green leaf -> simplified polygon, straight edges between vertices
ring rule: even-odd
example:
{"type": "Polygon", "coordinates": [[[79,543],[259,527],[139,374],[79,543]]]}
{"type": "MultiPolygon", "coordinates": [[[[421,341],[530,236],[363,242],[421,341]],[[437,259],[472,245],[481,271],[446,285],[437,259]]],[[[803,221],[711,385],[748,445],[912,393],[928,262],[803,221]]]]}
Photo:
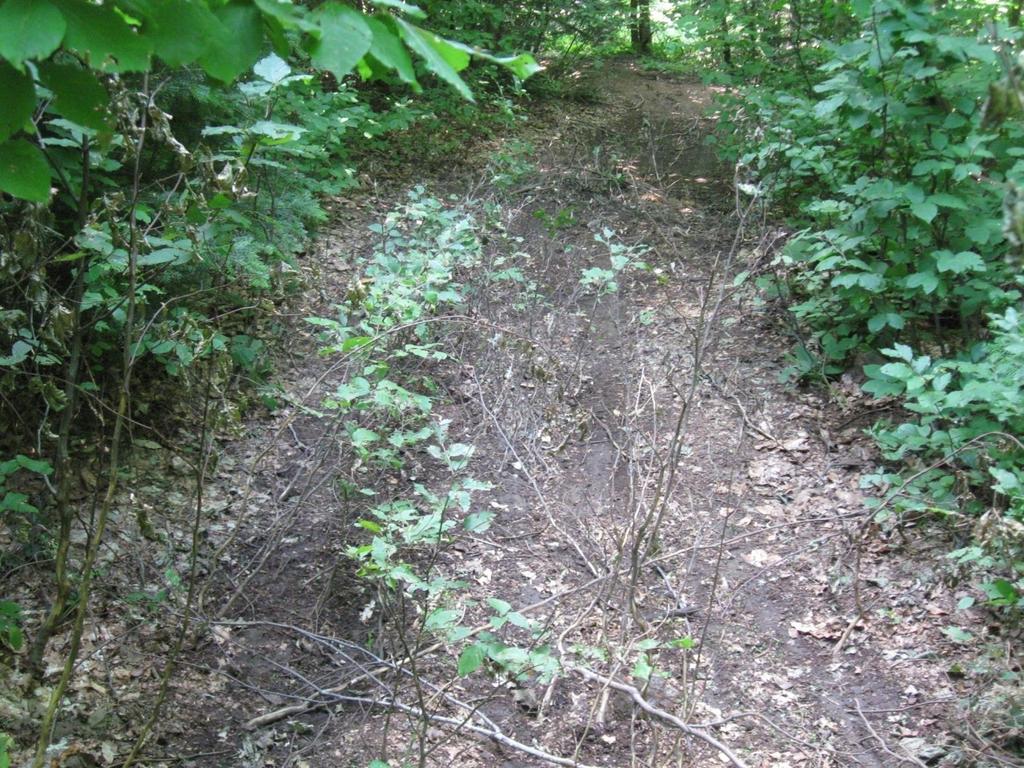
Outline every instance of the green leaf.
{"type": "Polygon", "coordinates": [[[15,626],[7,627],[6,633],[8,646],[15,652],[20,651],[23,645],[23,634],[21,629],[15,626]]]}
{"type": "Polygon", "coordinates": [[[379,440],[380,436],[374,431],[364,428],[357,428],[352,432],[351,436],[352,444],[358,448],[365,447],[379,440]]]}
{"type": "Polygon", "coordinates": [[[973,640],[973,636],[968,632],[958,627],[952,626],[947,626],[941,631],[954,642],[961,644],[969,643],[973,640]]]}
{"type": "Polygon", "coordinates": [[[653,670],[646,653],[642,653],[638,659],[632,671],[632,675],[637,678],[645,681],[649,680],[653,670]]]}
{"type": "Polygon", "coordinates": [[[488,598],[487,601],[488,605],[500,615],[503,616],[507,614],[512,608],[511,604],[498,598],[488,598]]]}
{"type": "Polygon", "coordinates": [[[0,142],[23,128],[30,119],[36,104],[35,90],[31,77],[16,70],[6,62],[0,60],[0,91],[3,100],[0,104],[0,142]]]}
{"type": "Polygon", "coordinates": [[[179,247],[170,247],[168,248],[161,248],[139,256],[137,260],[137,266],[152,266],[171,263],[184,264],[189,260],[190,252],[179,247]]]}
{"type": "Polygon", "coordinates": [[[218,46],[229,37],[216,15],[207,7],[207,3],[190,0],[133,0],[133,11],[144,16],[142,34],[151,41],[155,54],[169,66],[178,67],[194,62],[212,47],[218,46]]]}
{"type": "Polygon", "coordinates": [[[27,342],[23,340],[18,340],[13,343],[10,355],[4,356],[0,354],[0,366],[5,367],[9,367],[14,366],[24,361],[32,350],[32,346],[27,342]]]}
{"type": "Polygon", "coordinates": [[[465,648],[459,656],[457,672],[460,677],[464,677],[469,675],[478,670],[482,665],[486,657],[486,649],[477,644],[473,644],[465,648]]]}
{"type": "Polygon", "coordinates": [[[469,514],[464,521],[463,526],[466,530],[472,533],[482,533],[489,529],[495,515],[490,511],[482,511],[469,514]]]}
{"type": "Polygon", "coordinates": [[[470,101],[474,100],[470,89],[457,73],[469,65],[470,58],[469,54],[432,33],[422,29],[402,19],[396,19],[404,39],[408,46],[424,60],[428,70],[435,74],[450,84],[465,98],[470,101]]]}
{"type": "Polygon", "coordinates": [[[819,118],[824,118],[834,113],[846,102],[848,97],[846,93],[835,93],[827,99],[820,101],[815,105],[814,110],[815,115],[819,118]]]}
{"type": "Polygon", "coordinates": [[[342,352],[348,352],[361,347],[369,345],[373,342],[373,338],[368,336],[360,336],[347,339],[341,346],[342,352]]]}
{"type": "Polygon", "coordinates": [[[369,394],[371,390],[370,384],[366,378],[358,376],[353,378],[350,382],[344,383],[337,388],[336,393],[339,398],[346,401],[352,401],[369,394]]]}
{"type": "Polygon", "coordinates": [[[67,25],[63,16],[48,0],[6,0],[0,8],[0,55],[19,68],[25,59],[42,59],[47,57],[59,47],[65,33],[67,25]]]}
{"type": "Polygon", "coordinates": [[[84,127],[100,130],[109,128],[110,122],[107,113],[108,95],[106,90],[96,77],[89,70],[73,64],[57,64],[50,60],[39,65],[40,78],[44,85],[54,93],[53,108],[65,118],[84,127]]]}
{"type": "Polygon", "coordinates": [[[966,202],[960,197],[947,193],[937,193],[929,196],[928,200],[938,206],[952,209],[965,210],[968,206],[966,202]]]}
{"type": "Polygon", "coordinates": [[[998,467],[992,467],[988,469],[991,475],[997,482],[995,488],[998,492],[1005,494],[1010,494],[1020,490],[1021,484],[1017,476],[1013,473],[998,467]]]}
{"type": "Polygon", "coordinates": [[[939,280],[936,274],[930,271],[916,273],[908,276],[905,281],[905,285],[909,288],[920,288],[927,294],[934,292],[939,284],[939,280]]]}
{"type": "Polygon", "coordinates": [[[375,534],[383,534],[383,527],[379,524],[373,521],[364,519],[357,520],[356,526],[369,531],[375,534]]]}
{"type": "Polygon", "coordinates": [[[520,79],[525,80],[543,69],[530,54],[525,53],[515,56],[495,56],[480,50],[475,50],[474,53],[477,57],[501,66],[507,69],[520,79]]]}
{"type": "Polygon", "coordinates": [[[509,621],[512,625],[522,628],[530,630],[533,628],[533,624],[529,619],[519,612],[510,612],[506,615],[509,621]]]}
{"type": "Polygon", "coordinates": [[[277,84],[283,81],[291,75],[292,71],[291,67],[280,57],[275,53],[271,53],[260,60],[254,65],[253,70],[254,74],[269,83],[277,84]]]}
{"type": "Polygon", "coordinates": [[[293,142],[299,138],[306,130],[302,127],[297,125],[278,123],[266,120],[261,120],[253,124],[250,129],[250,133],[260,136],[260,143],[266,145],[276,145],[293,142]]]}
{"type": "Polygon", "coordinates": [[[490,649],[490,657],[497,663],[514,671],[520,669],[524,666],[529,663],[530,659],[529,653],[525,649],[513,647],[502,647],[498,649],[490,649]]]}
{"type": "Polygon", "coordinates": [[[232,82],[256,63],[264,46],[263,21],[258,9],[247,3],[233,2],[214,11],[225,33],[223,37],[217,40],[215,45],[211,45],[199,59],[199,63],[208,74],[225,83],[232,82]]]}
{"type": "Polygon", "coordinates": [[[908,364],[898,362],[884,364],[879,368],[879,372],[884,375],[898,380],[905,381],[915,375],[913,370],[908,364]]]}
{"type": "Polygon", "coordinates": [[[369,51],[374,37],[363,16],[352,8],[337,2],[329,2],[318,7],[313,16],[321,32],[320,39],[313,44],[310,51],[312,60],[315,65],[332,73],[339,79],[349,73],[360,59],[369,51]]]}
{"type": "Polygon", "coordinates": [[[15,197],[35,202],[46,202],[50,195],[50,170],[45,157],[38,147],[24,140],[16,139],[0,144],[0,190],[8,193],[15,197]]]}
{"type": "Polygon", "coordinates": [[[53,473],[53,469],[48,461],[36,459],[20,454],[15,456],[15,460],[20,467],[28,471],[38,474],[48,476],[53,473]]]}
{"type": "Polygon", "coordinates": [[[434,610],[427,615],[424,624],[424,628],[431,631],[444,630],[450,628],[458,618],[458,612],[451,609],[439,609],[434,610]]]}
{"type": "Polygon", "coordinates": [[[969,271],[985,271],[986,267],[984,262],[978,254],[970,251],[964,251],[954,254],[949,251],[938,251],[937,256],[937,269],[941,272],[951,272],[958,274],[969,271]]]}
{"type": "Polygon", "coordinates": [[[990,240],[993,230],[998,231],[998,227],[992,226],[991,220],[981,219],[966,226],[964,232],[971,241],[979,245],[984,245],[990,240]]]}
{"type": "Polygon", "coordinates": [[[888,396],[901,394],[905,389],[901,382],[885,379],[873,379],[864,383],[861,388],[865,392],[878,399],[888,396]]]}
{"type": "Polygon", "coordinates": [[[64,45],[75,50],[87,58],[87,62],[93,69],[111,72],[145,71],[150,67],[150,42],[139,35],[109,4],[101,6],[75,0],[52,0],[62,13],[67,23],[64,45]]]}
{"type": "Polygon", "coordinates": [[[290,0],[254,0],[255,5],[262,11],[267,20],[275,22],[285,29],[299,29],[305,32],[317,33],[317,26],[307,18],[307,11],[304,7],[293,4],[290,0]]]}
{"type": "Polygon", "coordinates": [[[414,90],[421,90],[416,79],[412,61],[406,49],[398,38],[382,20],[368,16],[364,21],[370,30],[373,37],[369,51],[370,55],[386,67],[395,70],[401,80],[413,86],[414,90]]]}
{"type": "Polygon", "coordinates": [[[1004,579],[997,579],[993,581],[981,584],[981,588],[988,598],[988,603],[997,606],[1010,606],[1016,603],[1018,595],[1016,590],[1010,582],[1004,579]]]}
{"type": "Polygon", "coordinates": [[[927,201],[911,204],[911,210],[913,214],[927,223],[931,223],[938,213],[938,208],[934,203],[927,201]]]}
{"type": "Polygon", "coordinates": [[[0,502],[0,513],[4,510],[22,514],[32,514],[38,512],[37,508],[28,502],[28,497],[24,494],[12,492],[8,492],[0,502]]]}
{"type": "Polygon", "coordinates": [[[902,315],[892,312],[877,314],[868,320],[868,328],[872,333],[876,333],[888,326],[898,330],[905,326],[905,321],[902,315]]]}

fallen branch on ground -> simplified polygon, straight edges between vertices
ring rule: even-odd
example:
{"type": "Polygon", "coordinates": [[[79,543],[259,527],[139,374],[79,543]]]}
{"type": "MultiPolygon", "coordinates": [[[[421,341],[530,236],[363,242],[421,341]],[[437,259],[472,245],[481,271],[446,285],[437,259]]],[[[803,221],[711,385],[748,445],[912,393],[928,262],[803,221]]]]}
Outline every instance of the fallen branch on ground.
{"type": "Polygon", "coordinates": [[[585,679],[619,691],[628,694],[638,707],[652,716],[701,741],[715,749],[729,761],[736,768],[748,768],[748,765],[725,744],[704,730],[705,726],[689,724],[678,717],[667,711],[654,706],[646,699],[638,689],[633,686],[615,681],[582,667],[577,667],[572,670],[577,673],[585,679]]]}

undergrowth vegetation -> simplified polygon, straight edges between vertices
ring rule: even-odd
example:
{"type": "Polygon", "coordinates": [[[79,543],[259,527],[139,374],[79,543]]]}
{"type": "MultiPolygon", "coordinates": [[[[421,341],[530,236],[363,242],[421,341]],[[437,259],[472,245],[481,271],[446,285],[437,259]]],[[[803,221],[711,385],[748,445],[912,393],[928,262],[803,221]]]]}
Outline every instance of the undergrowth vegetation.
{"type": "MultiPolygon", "coordinates": [[[[490,527],[495,511],[479,508],[474,495],[493,487],[468,473],[476,446],[450,438],[449,421],[438,412],[445,399],[431,373],[459,364],[443,341],[455,323],[473,322],[462,313],[468,293],[486,286],[463,285],[462,280],[479,280],[482,252],[478,219],[463,206],[448,206],[418,188],[409,193],[408,203],[371,228],[379,245],[366,260],[358,263],[352,290],[335,318],[307,318],[321,330],[322,355],[343,358],[349,375],[321,405],[344,420],[344,434],[355,460],[341,493],[359,512],[355,526],[363,532],[366,541],[351,544],[346,551],[375,595],[364,610],[366,616],[376,616],[378,629],[399,652],[413,659],[425,640],[441,638],[455,646],[464,645],[457,662],[457,675],[466,677],[486,664],[503,675],[551,675],[555,662],[542,643],[526,649],[497,635],[507,622],[538,642],[544,633],[498,596],[489,600],[490,632],[466,626],[468,603],[459,595],[465,584],[445,573],[438,555],[461,536],[482,534],[490,527]],[[449,478],[440,488],[400,479],[407,473],[449,478]],[[426,472],[420,464],[428,457],[442,472],[426,472]],[[381,472],[393,478],[392,483],[368,480],[381,472]],[[399,487],[399,493],[385,493],[387,487],[399,487]],[[362,488],[355,478],[368,478],[362,488]]],[[[429,702],[418,701],[426,725],[429,702]]]]}
{"type": "MultiPolygon", "coordinates": [[[[309,7],[279,0],[248,2],[105,2],[7,0],[0,5],[0,224],[0,506],[4,530],[0,560],[5,582],[37,563],[49,564],[48,605],[25,612],[17,600],[3,600],[0,616],[0,652],[23,654],[23,690],[43,699],[32,766],[50,761],[53,728],[75,667],[108,522],[115,519],[125,460],[134,442],[176,448],[170,435],[199,418],[206,436],[212,397],[224,411],[255,393],[268,408],[277,406],[268,351],[282,331],[278,308],[305,286],[304,254],[329,200],[362,183],[356,159],[403,150],[393,139],[419,127],[464,126],[439,152],[448,156],[461,145],[478,113],[463,110],[474,93],[461,75],[475,58],[487,67],[473,82],[499,126],[512,113],[509,98],[537,67],[530,55],[500,57],[421,28],[424,12],[411,4],[380,1],[363,12],[336,1],[309,7]],[[71,626],[56,679],[46,673],[51,638],[71,626]],[[81,519],[77,504],[90,496],[92,514],[81,519]]],[[[377,399],[399,412],[420,401],[379,373],[372,375],[377,399]]],[[[178,648],[193,609],[196,539],[178,648]]],[[[161,539],[141,506],[134,517],[142,541],[161,539]]],[[[134,763],[152,728],[154,716],[122,764],[134,763]]],[[[380,295],[390,314],[408,311],[396,295],[380,295]]],[[[201,457],[194,468],[201,487],[207,459],[201,457]]],[[[7,762],[8,738],[0,739],[0,761],[7,762]]]]}
{"type": "MultiPolygon", "coordinates": [[[[761,263],[758,285],[766,299],[784,301],[793,318],[796,340],[784,377],[830,386],[848,369],[858,372],[864,393],[881,401],[887,416],[870,428],[885,464],[864,478],[877,526],[904,531],[932,520],[949,528],[954,542],[945,570],[972,585],[976,597],[962,601],[962,609],[982,602],[1015,627],[1024,608],[1024,411],[1024,326],[1021,319],[1024,257],[1020,195],[1024,167],[1019,10],[981,2],[952,5],[883,0],[823,6],[813,12],[796,4],[729,17],[731,49],[723,51],[721,40],[691,47],[694,56],[725,56],[718,81],[737,85],[722,99],[718,149],[738,166],[742,192],[767,202],[792,227],[784,247],[761,263]],[[790,42],[779,61],[765,54],[777,48],[765,38],[781,30],[790,42]]],[[[953,624],[950,636],[962,643],[972,638],[953,624]]]]}
{"type": "MultiPolygon", "coordinates": [[[[902,537],[929,524],[946,527],[944,575],[970,589],[959,608],[985,607],[1007,633],[1019,630],[1024,607],[1024,44],[1019,0],[796,2],[565,0],[293,3],[287,0],[0,0],[0,571],[5,584],[32,583],[0,599],[0,662],[17,673],[18,698],[32,701],[31,724],[0,725],[0,768],[17,752],[34,768],[61,761],[60,715],[77,670],[92,595],[105,578],[110,532],[154,548],[175,546],[128,489],[133,448],[161,447],[174,453],[197,488],[184,574],[168,566],[163,588],[127,592],[135,617],[149,618],[173,603],[174,640],[151,717],[116,764],[131,768],[150,737],[197,605],[204,516],[202,494],[216,430],[238,424],[247,407],[273,411],[283,405],[272,360],[290,334],[289,304],[311,287],[310,243],[336,202],[360,187],[462,162],[474,141],[504,136],[519,123],[521,101],[554,95],[589,102],[601,95],[580,84],[577,67],[586,60],[630,51],[655,70],[701,73],[719,89],[717,151],[736,166],[739,191],[788,226],[783,245],[749,267],[765,300],[786,305],[795,341],[783,377],[839,392],[850,371],[884,417],[869,429],[882,461],[863,478],[872,529],[902,537]],[[196,426],[195,445],[178,445],[186,426],[196,426]]],[[[491,485],[472,476],[473,443],[451,435],[439,380],[459,363],[445,341],[454,326],[479,320],[463,314],[469,294],[492,289],[517,310],[528,309],[538,287],[505,255],[486,265],[481,211],[439,200],[416,186],[404,206],[381,217],[372,253],[345,266],[354,276],[334,315],[306,318],[319,334],[320,353],[345,377],[314,411],[338,426],[334,438],[349,464],[333,491],[356,522],[343,552],[374,595],[364,612],[404,659],[439,637],[453,648],[454,676],[485,670],[503,683],[548,682],[570,662],[552,650],[550,633],[497,594],[482,605],[466,603],[462,584],[439,566],[442,547],[486,531],[495,516],[476,501],[491,485]],[[424,462],[443,483],[420,482],[424,462]]],[[[648,269],[645,246],[621,242],[601,221],[589,222],[602,260],[579,269],[572,299],[610,300],[625,275],[648,269]]],[[[496,193],[512,198],[531,188],[538,146],[515,136],[491,156],[486,172],[496,193]]],[[[687,661],[695,643],[688,635],[666,644],[649,637],[618,659],[641,682],[669,674],[657,654],[687,661]]],[[[1019,742],[1019,671],[1001,677],[1003,747],[1019,742]]],[[[561,203],[531,213],[550,239],[582,225],[582,212],[561,203]]],[[[421,751],[427,740],[429,692],[417,687],[421,751]]],[[[946,634],[953,643],[977,642],[953,618],[946,634]]],[[[576,647],[581,669],[608,649],[576,647]]]]}
{"type": "Polygon", "coordinates": [[[886,471],[866,479],[885,499],[877,522],[937,517],[961,529],[975,527],[971,545],[950,554],[960,563],[972,562],[985,576],[980,588],[994,606],[1017,606],[1024,591],[1016,529],[1024,520],[1020,493],[1024,456],[1017,438],[1021,433],[1020,393],[1024,382],[1024,334],[1019,315],[1022,282],[1019,195],[1022,131],[1015,28],[949,8],[885,2],[854,8],[860,34],[819,51],[811,89],[783,89],[763,86],[745,94],[749,104],[733,135],[755,143],[736,149],[739,162],[751,174],[750,192],[783,202],[798,228],[776,261],[775,274],[762,279],[763,288],[786,299],[807,336],[795,348],[789,375],[828,380],[859,360],[867,378],[863,390],[877,398],[898,398],[906,415],[878,423],[872,430],[886,459],[908,466],[905,475],[886,471]]]}

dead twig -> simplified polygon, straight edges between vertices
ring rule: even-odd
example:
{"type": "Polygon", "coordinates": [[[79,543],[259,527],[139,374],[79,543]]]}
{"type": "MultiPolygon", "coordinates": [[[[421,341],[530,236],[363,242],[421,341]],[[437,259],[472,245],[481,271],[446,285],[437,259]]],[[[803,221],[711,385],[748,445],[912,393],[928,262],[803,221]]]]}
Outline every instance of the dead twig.
{"type": "Polygon", "coordinates": [[[706,732],[705,725],[687,723],[671,713],[657,707],[650,703],[637,688],[600,675],[584,667],[575,667],[574,671],[585,679],[619,691],[628,694],[635,704],[650,715],[695,738],[714,748],[736,768],[748,768],[748,764],[719,739],[706,732]]]}

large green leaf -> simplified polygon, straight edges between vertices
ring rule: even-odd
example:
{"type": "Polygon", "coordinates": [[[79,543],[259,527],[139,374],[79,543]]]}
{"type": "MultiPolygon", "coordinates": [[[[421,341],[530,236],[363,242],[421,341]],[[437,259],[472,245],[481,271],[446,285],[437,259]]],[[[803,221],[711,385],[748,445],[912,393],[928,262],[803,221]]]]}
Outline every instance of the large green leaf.
{"type": "Polygon", "coordinates": [[[25,59],[45,58],[58,48],[65,34],[66,24],[64,17],[48,0],[6,0],[0,7],[0,55],[19,68],[25,59]]]}
{"type": "Polygon", "coordinates": [[[542,68],[530,54],[522,54],[515,56],[494,56],[485,52],[479,51],[474,51],[475,55],[483,59],[499,65],[509,70],[517,77],[524,80],[539,72],[542,68]]]}
{"type": "Polygon", "coordinates": [[[263,80],[269,83],[276,84],[281,83],[291,75],[292,71],[291,67],[281,58],[274,53],[270,54],[257,62],[252,71],[263,80]]]}
{"type": "Polygon", "coordinates": [[[260,57],[264,43],[263,25],[260,12],[253,6],[245,3],[232,2],[214,11],[222,27],[226,30],[224,37],[218,40],[199,58],[199,64],[213,77],[223,82],[231,82],[250,69],[260,57]]]}
{"type": "Polygon", "coordinates": [[[938,213],[938,208],[933,202],[924,201],[912,205],[911,210],[913,214],[927,223],[931,223],[938,213]]]}
{"type": "Polygon", "coordinates": [[[280,0],[254,0],[255,4],[268,20],[272,20],[286,29],[296,29],[313,33],[317,32],[317,25],[307,18],[307,11],[304,7],[280,0]]]}
{"type": "Polygon", "coordinates": [[[525,53],[514,56],[496,56],[484,50],[457,41],[441,39],[446,46],[460,50],[468,56],[478,58],[496,64],[505,68],[521,79],[526,79],[542,69],[530,54],[525,53]]]}
{"type": "Polygon", "coordinates": [[[958,274],[969,271],[985,271],[986,267],[984,260],[976,253],[969,251],[962,251],[955,254],[946,250],[942,250],[935,253],[938,272],[952,272],[958,274]]]}
{"type": "Polygon", "coordinates": [[[132,0],[132,9],[143,17],[142,33],[150,41],[157,56],[170,66],[177,67],[194,62],[214,45],[219,45],[228,39],[228,33],[206,3],[189,0],[132,0]]]}
{"type": "Polygon", "coordinates": [[[99,130],[109,128],[110,123],[106,108],[108,101],[107,91],[90,71],[73,64],[58,64],[47,60],[39,65],[40,78],[44,85],[55,93],[53,108],[65,118],[82,126],[99,130]]]}
{"type": "Polygon", "coordinates": [[[385,20],[373,17],[369,17],[364,20],[372,33],[373,37],[369,52],[380,64],[397,72],[402,81],[412,85],[414,89],[419,89],[419,85],[416,79],[412,61],[406,49],[396,35],[388,27],[385,20]]]}
{"type": "Polygon", "coordinates": [[[53,0],[63,14],[67,22],[67,30],[63,44],[87,57],[90,67],[111,72],[144,71],[148,69],[151,50],[149,41],[142,37],[119,15],[109,5],[99,6],[77,0],[53,0]]]}
{"type": "Polygon", "coordinates": [[[465,98],[473,102],[473,97],[469,88],[457,73],[470,64],[470,54],[428,31],[420,28],[402,19],[396,19],[406,43],[416,53],[422,57],[428,70],[440,77],[454,87],[465,98]]]}
{"type": "Polygon", "coordinates": [[[44,202],[48,200],[50,191],[50,171],[45,157],[38,147],[24,140],[16,139],[0,144],[0,191],[6,192],[15,197],[35,202],[44,202]]]}
{"type": "Polygon", "coordinates": [[[3,96],[0,102],[0,141],[4,140],[20,129],[30,119],[36,103],[35,90],[31,78],[26,74],[18,72],[10,65],[0,59],[0,92],[3,96]]]}
{"type": "Polygon", "coordinates": [[[369,51],[374,36],[363,15],[349,7],[337,2],[328,2],[318,8],[313,16],[320,29],[320,38],[313,43],[310,51],[312,60],[315,65],[332,73],[339,78],[349,73],[361,58],[369,51]]]}
{"type": "Polygon", "coordinates": [[[481,667],[486,657],[486,649],[478,644],[474,644],[466,647],[459,656],[457,672],[459,676],[464,677],[470,675],[481,667]]]}

